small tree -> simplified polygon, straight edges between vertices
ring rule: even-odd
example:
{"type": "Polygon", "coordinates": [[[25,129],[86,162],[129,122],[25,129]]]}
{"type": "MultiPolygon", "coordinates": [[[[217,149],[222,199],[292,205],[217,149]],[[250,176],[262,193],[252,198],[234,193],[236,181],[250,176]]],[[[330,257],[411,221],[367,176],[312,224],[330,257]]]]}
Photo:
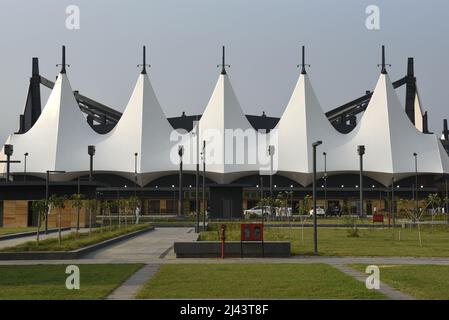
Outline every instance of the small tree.
{"type": "Polygon", "coordinates": [[[48,205],[47,201],[45,199],[41,200],[33,201],[32,205],[33,211],[37,213],[38,224],[37,235],[36,240],[38,246],[39,244],[41,222],[41,221],[45,221],[47,212],[48,210],[48,205]]]}
{"type": "Polygon", "coordinates": [[[128,199],[127,203],[132,215],[136,216],[135,217],[135,223],[138,224],[139,222],[139,217],[138,208],[140,204],[140,201],[138,197],[133,196],[128,199]]]}
{"type": "Polygon", "coordinates": [[[417,227],[419,240],[420,247],[422,247],[422,242],[420,226],[420,219],[421,219],[424,212],[424,210],[420,210],[420,208],[415,208],[414,206],[415,200],[411,199],[400,199],[398,202],[398,209],[402,212],[403,212],[410,218],[412,222],[416,222],[417,223],[417,227]]]}
{"type": "Polygon", "coordinates": [[[283,214],[288,215],[287,210],[288,201],[284,193],[279,193],[277,197],[274,202],[275,206],[279,208],[279,213],[282,221],[283,214]]]}
{"type": "Polygon", "coordinates": [[[107,202],[106,200],[106,205],[108,213],[109,219],[109,227],[111,231],[112,229],[112,211],[114,207],[118,208],[118,204],[116,200],[108,200],[107,202]]]}
{"type": "MultiPolygon", "coordinates": [[[[265,220],[265,216],[268,215],[265,211],[266,206],[267,207],[270,207],[270,212],[274,203],[273,199],[270,197],[266,197],[268,198],[263,198],[258,201],[257,206],[263,207],[262,208],[262,218],[263,222],[265,220]]],[[[269,214],[271,215],[271,211],[269,214]]]]}
{"type": "Polygon", "coordinates": [[[312,205],[311,204],[313,197],[307,194],[304,198],[302,202],[303,204],[301,208],[301,213],[305,215],[309,215],[309,213],[311,209],[312,205]]]}
{"type": "Polygon", "coordinates": [[[435,210],[436,207],[439,207],[442,201],[441,197],[437,194],[439,193],[433,193],[435,194],[430,194],[425,198],[426,208],[431,208],[432,227],[433,230],[433,225],[435,210]]]}
{"type": "Polygon", "coordinates": [[[53,195],[49,198],[49,202],[50,202],[52,206],[56,208],[58,212],[58,241],[60,246],[62,243],[62,236],[61,231],[62,225],[61,227],[62,221],[62,211],[65,207],[65,202],[66,198],[65,196],[61,197],[55,196],[57,195],[53,195]]]}
{"type": "Polygon", "coordinates": [[[121,227],[121,221],[120,223],[122,213],[124,214],[125,228],[127,228],[127,217],[128,205],[129,207],[128,202],[126,199],[120,199],[116,201],[119,213],[119,227],[121,227]]]}
{"type": "Polygon", "coordinates": [[[86,204],[89,211],[89,233],[91,233],[92,229],[92,212],[96,212],[97,208],[97,200],[95,199],[89,199],[86,204]]]}
{"type": "Polygon", "coordinates": [[[84,195],[82,194],[76,193],[71,196],[72,206],[72,208],[76,208],[77,212],[77,219],[76,230],[76,234],[78,234],[80,226],[80,213],[81,209],[83,206],[84,195]]]}

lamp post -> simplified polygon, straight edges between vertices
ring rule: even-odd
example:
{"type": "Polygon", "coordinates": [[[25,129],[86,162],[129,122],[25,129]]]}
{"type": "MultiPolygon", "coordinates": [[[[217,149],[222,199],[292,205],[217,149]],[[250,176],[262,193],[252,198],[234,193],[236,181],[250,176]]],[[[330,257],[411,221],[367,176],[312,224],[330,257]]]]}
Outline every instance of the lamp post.
{"type": "Polygon", "coordinates": [[[27,158],[29,155],[29,154],[27,151],[24,155],[24,181],[26,181],[27,165],[27,158]]]}
{"type": "Polygon", "coordinates": [[[418,155],[416,152],[414,153],[413,154],[415,162],[415,196],[416,206],[415,211],[416,209],[416,214],[418,214],[418,209],[419,211],[418,204],[418,155]]]}
{"type": "Polygon", "coordinates": [[[89,182],[92,182],[93,178],[93,158],[95,154],[96,150],[95,146],[93,145],[89,145],[88,148],[88,154],[90,158],[89,176],[89,182]]]}
{"type": "Polygon", "coordinates": [[[394,175],[392,176],[391,189],[391,214],[393,222],[393,230],[395,227],[395,209],[394,192],[394,175]]]}
{"type": "Polygon", "coordinates": [[[359,215],[360,217],[364,217],[363,202],[363,156],[365,153],[365,146],[363,145],[359,145],[357,150],[360,158],[360,173],[359,198],[359,215]]]}
{"type": "Polygon", "coordinates": [[[324,162],[324,189],[325,207],[325,212],[327,215],[327,153],[325,152],[323,152],[324,162]]]}
{"type": "Polygon", "coordinates": [[[7,158],[6,161],[2,160],[1,159],[0,163],[6,163],[7,165],[7,170],[6,179],[5,183],[9,183],[10,177],[10,164],[13,163],[20,163],[20,161],[17,161],[11,160],[11,156],[13,155],[13,145],[9,144],[5,144],[4,147],[4,154],[5,154],[7,158]]]}
{"type": "MultiPolygon", "coordinates": [[[[46,202],[48,206],[49,194],[49,183],[50,173],[65,173],[65,171],[59,171],[51,170],[47,170],[46,173],[46,202]]],[[[49,215],[48,209],[46,213],[45,226],[45,234],[48,234],[48,213],[49,215]]]]}
{"type": "Polygon", "coordinates": [[[138,152],[134,153],[135,162],[134,179],[134,197],[137,197],[137,190],[136,192],[137,186],[137,161],[138,153],[136,153],[138,152]]]}
{"type": "Polygon", "coordinates": [[[270,157],[270,196],[272,199],[273,195],[273,158],[275,150],[275,147],[272,145],[270,145],[268,149],[268,153],[270,157]]]}
{"type": "Polygon", "coordinates": [[[198,117],[196,117],[196,129],[194,133],[196,136],[196,165],[195,196],[195,200],[196,222],[196,232],[198,233],[200,232],[199,227],[200,222],[199,193],[199,169],[200,165],[199,160],[200,149],[199,140],[199,126],[198,117]]]}
{"type": "Polygon", "coordinates": [[[316,148],[323,143],[321,142],[323,141],[317,141],[312,144],[313,150],[313,215],[314,235],[314,253],[318,255],[317,231],[317,225],[316,204],[316,154],[316,148]]]}
{"type": "Polygon", "coordinates": [[[179,170],[179,190],[178,209],[178,215],[181,216],[183,215],[183,200],[184,202],[183,195],[183,156],[184,150],[183,146],[179,146],[178,149],[178,154],[180,159],[179,170]]]}
{"type": "Polygon", "coordinates": [[[203,168],[202,187],[202,191],[203,211],[203,230],[206,230],[206,216],[207,212],[206,197],[205,187],[206,181],[206,153],[205,155],[206,149],[206,142],[204,139],[203,141],[202,158],[203,164],[203,168]]]}

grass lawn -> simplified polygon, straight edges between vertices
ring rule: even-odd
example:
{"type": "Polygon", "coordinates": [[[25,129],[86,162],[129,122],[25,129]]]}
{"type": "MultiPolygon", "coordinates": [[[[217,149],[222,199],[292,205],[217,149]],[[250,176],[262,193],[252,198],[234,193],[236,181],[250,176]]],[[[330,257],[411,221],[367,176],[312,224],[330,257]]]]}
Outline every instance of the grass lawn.
{"type": "Polygon", "coordinates": [[[66,265],[40,265],[18,266],[0,266],[0,299],[16,300],[20,299],[33,300],[37,300],[82,299],[100,299],[105,298],[109,294],[142,266],[141,264],[111,264],[109,265],[79,265],[80,271],[80,290],[68,290],[65,285],[68,274],[65,273],[66,265]]]}
{"type": "Polygon", "coordinates": [[[90,245],[131,232],[143,229],[148,228],[149,224],[141,224],[118,228],[117,226],[113,226],[111,230],[109,227],[104,227],[102,233],[100,229],[93,230],[91,235],[88,233],[79,233],[77,236],[75,232],[62,236],[62,243],[60,246],[58,242],[58,237],[50,238],[40,241],[38,246],[37,241],[29,241],[13,247],[3,248],[0,252],[13,252],[36,251],[67,251],[76,249],[90,245]]]}
{"type": "MultiPolygon", "coordinates": [[[[380,265],[380,280],[393,287],[418,299],[434,299],[449,300],[449,266],[425,265],[380,265]]],[[[365,271],[366,265],[351,265],[349,266],[361,271],[365,271]]]]}
{"type": "Polygon", "coordinates": [[[138,293],[137,298],[146,299],[169,299],[183,298],[187,299],[226,298],[244,299],[259,298],[267,298],[324,299],[386,299],[381,293],[366,289],[364,284],[342,273],[336,269],[326,264],[262,264],[189,264],[163,265],[151,280],[138,293]]]}
{"type": "Polygon", "coordinates": [[[35,231],[38,229],[35,227],[0,227],[0,236],[2,235],[18,233],[29,232],[35,231]]]}
{"type": "MultiPolygon", "coordinates": [[[[408,228],[395,230],[393,239],[393,229],[373,229],[369,228],[365,229],[359,229],[359,238],[348,237],[348,229],[340,228],[318,228],[318,247],[320,255],[339,256],[405,256],[428,257],[449,257],[449,226],[445,225],[433,227],[423,225],[422,238],[423,247],[419,247],[418,233],[416,228],[412,229],[408,228]],[[401,235],[401,239],[399,242],[399,231],[401,235]]],[[[302,239],[301,227],[293,228],[286,228],[266,227],[264,231],[264,237],[266,241],[291,241],[293,255],[309,255],[313,254],[313,228],[304,228],[304,242],[302,239]]],[[[226,233],[227,240],[240,241],[240,230],[232,224],[226,233]]],[[[201,240],[219,240],[218,231],[201,232],[201,240]]]]}

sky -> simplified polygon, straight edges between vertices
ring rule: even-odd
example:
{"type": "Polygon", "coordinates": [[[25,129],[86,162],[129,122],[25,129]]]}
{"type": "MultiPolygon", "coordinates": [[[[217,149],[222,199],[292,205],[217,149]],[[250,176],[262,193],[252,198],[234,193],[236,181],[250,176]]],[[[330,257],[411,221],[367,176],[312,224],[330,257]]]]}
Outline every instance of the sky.
{"type": "MultiPolygon", "coordinates": [[[[122,112],[131,94],[139,73],[142,45],[147,45],[150,79],[167,117],[178,116],[184,111],[188,114],[202,113],[210,97],[220,70],[216,67],[221,60],[221,46],[225,45],[230,78],[242,108],[246,114],[261,114],[264,110],[268,116],[281,116],[298,78],[301,45],[306,45],[306,62],[312,65],[308,71],[317,96],[324,111],[328,111],[364,94],[365,90],[373,90],[378,78],[382,44],[386,45],[389,75],[393,81],[405,76],[408,57],[415,57],[415,71],[423,109],[428,111],[430,130],[440,134],[442,129],[442,119],[449,118],[449,92],[447,88],[449,65],[449,0],[388,0],[384,1],[364,0],[316,0],[310,1],[276,0],[129,0],[125,1],[113,0],[0,0],[0,140],[5,141],[8,135],[17,129],[19,116],[23,110],[31,72],[32,57],[39,57],[41,74],[51,80],[58,75],[62,44],[67,46],[68,74],[73,89],[122,112]],[[371,30],[366,27],[366,7],[376,5],[379,9],[379,29],[371,30]],[[68,5],[77,5],[80,13],[79,29],[67,29],[66,24],[68,5]]],[[[44,107],[49,91],[42,87],[42,104],[44,107]]],[[[404,91],[398,90],[402,102],[404,91]]]]}

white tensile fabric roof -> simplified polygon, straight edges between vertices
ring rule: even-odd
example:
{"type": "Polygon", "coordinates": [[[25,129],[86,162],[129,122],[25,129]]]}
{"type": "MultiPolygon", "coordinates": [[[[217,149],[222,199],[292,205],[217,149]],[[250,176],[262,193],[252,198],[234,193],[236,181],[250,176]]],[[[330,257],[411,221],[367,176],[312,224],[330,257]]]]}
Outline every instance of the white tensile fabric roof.
{"type": "MultiPolygon", "coordinates": [[[[41,176],[45,175],[47,170],[67,171],[62,179],[69,179],[79,172],[85,171],[89,163],[89,158],[86,147],[90,144],[95,144],[100,140],[100,136],[91,129],[79,108],[66,74],[60,72],[48,100],[40,116],[32,128],[24,134],[13,134],[8,139],[8,143],[14,146],[13,158],[21,161],[24,154],[28,152],[32,160],[27,162],[27,173],[41,176]]],[[[19,164],[11,164],[11,172],[23,172],[23,163],[19,164]]],[[[2,172],[6,172],[6,164],[2,164],[2,172]]],[[[1,156],[5,157],[2,149],[1,156]]]]}
{"type": "Polygon", "coordinates": [[[413,152],[418,154],[418,172],[423,173],[432,173],[437,174],[448,173],[449,158],[446,153],[442,152],[443,148],[438,138],[433,134],[424,134],[417,130],[407,117],[389,78],[388,74],[381,74],[369,104],[357,126],[352,132],[346,135],[343,143],[329,150],[328,154],[332,160],[328,162],[328,171],[342,172],[358,171],[359,166],[357,152],[357,145],[365,145],[366,151],[364,157],[364,170],[367,175],[388,186],[393,176],[397,180],[413,174],[415,170],[415,162],[413,152]]]}
{"type": "MultiPolygon", "coordinates": [[[[259,156],[267,150],[267,135],[258,135],[248,121],[240,106],[227,74],[221,74],[199,123],[191,133],[179,133],[171,127],[158,101],[147,74],[140,74],[128,104],[119,122],[110,133],[103,135],[95,133],[90,127],[79,109],[66,74],[59,75],[48,101],[35,125],[26,134],[12,134],[6,142],[14,145],[14,159],[19,158],[27,151],[30,155],[27,165],[27,173],[42,176],[49,170],[64,170],[66,174],[57,176],[62,180],[68,180],[87,173],[89,169],[88,145],[95,145],[94,171],[98,172],[115,173],[133,180],[135,168],[135,153],[137,153],[137,181],[141,186],[161,176],[178,173],[177,145],[182,144],[185,150],[184,157],[186,172],[195,171],[197,146],[195,142],[206,140],[206,167],[208,177],[220,183],[229,183],[240,177],[257,173],[264,167],[266,175],[267,158],[259,156]],[[231,144],[231,149],[225,147],[236,138],[227,136],[227,130],[244,132],[244,140],[231,144]],[[244,154],[235,154],[239,144],[244,146],[244,154]],[[199,124],[199,138],[196,134],[199,124]]],[[[307,74],[301,74],[288,104],[276,128],[277,135],[275,171],[305,185],[312,181],[312,143],[320,139],[324,143],[318,147],[317,169],[321,174],[324,170],[322,152],[327,152],[327,174],[354,173],[359,171],[358,145],[365,145],[364,168],[365,174],[388,186],[393,176],[397,180],[415,173],[413,152],[418,153],[418,172],[428,174],[438,174],[449,173],[449,158],[439,140],[434,134],[423,134],[415,128],[406,115],[387,74],[381,74],[368,107],[355,129],[348,134],[341,134],[335,130],[324,115],[307,74]]],[[[11,172],[23,173],[23,164],[11,164],[11,172]]],[[[6,172],[6,164],[0,164],[0,172],[6,172]]],[[[0,156],[4,160],[3,149],[0,156]]]]}
{"type": "Polygon", "coordinates": [[[287,176],[294,177],[295,180],[304,185],[312,182],[310,173],[313,173],[313,151],[312,144],[320,139],[323,143],[319,148],[317,154],[317,171],[324,171],[324,166],[321,155],[323,151],[327,151],[343,142],[343,135],[336,131],[326,117],[317,99],[307,74],[301,74],[298,80],[291,97],[283,114],[276,128],[279,130],[278,135],[279,168],[280,174],[287,176]]]}
{"type": "Polygon", "coordinates": [[[137,153],[137,164],[138,182],[141,184],[170,170],[177,170],[177,165],[171,165],[170,158],[170,135],[173,130],[166,117],[158,101],[147,74],[140,74],[130,99],[120,120],[111,132],[105,135],[96,147],[95,166],[97,171],[114,172],[133,180],[135,169],[135,153],[137,153]]]}

